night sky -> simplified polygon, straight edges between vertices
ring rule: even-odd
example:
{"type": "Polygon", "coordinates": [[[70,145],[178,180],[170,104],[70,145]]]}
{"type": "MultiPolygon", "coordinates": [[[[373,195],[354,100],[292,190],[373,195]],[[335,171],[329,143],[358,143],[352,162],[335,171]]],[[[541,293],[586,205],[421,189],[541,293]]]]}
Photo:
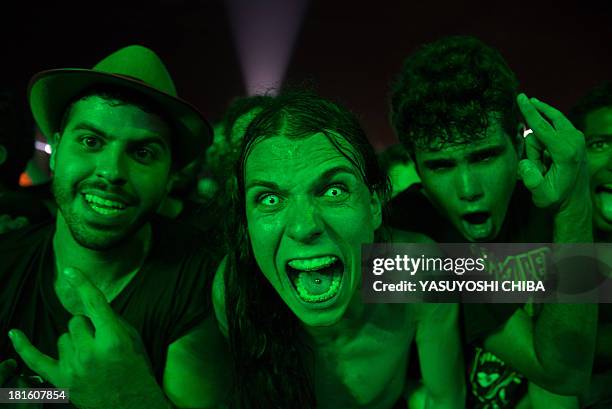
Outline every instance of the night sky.
{"type": "MultiPolygon", "coordinates": [[[[566,111],[587,89],[612,76],[612,6],[589,0],[570,3],[523,2],[484,2],[376,1],[313,0],[307,4],[295,43],[285,79],[292,84],[308,83],[322,94],[345,104],[359,116],[375,146],[381,148],[395,140],[387,121],[387,97],[389,84],[401,66],[402,60],[420,44],[453,34],[471,34],[498,48],[517,74],[524,91],[566,111]]],[[[213,122],[219,119],[232,98],[246,92],[226,4],[222,1],[156,0],[147,2],[81,1],[78,6],[57,8],[40,7],[28,2],[12,2],[20,7],[2,13],[2,85],[25,95],[27,81],[32,74],[43,69],[67,67],[89,68],[104,56],[121,47],[134,43],[151,47],[163,58],[173,76],[180,95],[200,108],[213,122]]],[[[293,0],[250,0],[251,6],[274,7],[275,1],[290,5],[293,0]]],[[[282,12],[272,13],[273,18],[282,18],[282,12]]]]}

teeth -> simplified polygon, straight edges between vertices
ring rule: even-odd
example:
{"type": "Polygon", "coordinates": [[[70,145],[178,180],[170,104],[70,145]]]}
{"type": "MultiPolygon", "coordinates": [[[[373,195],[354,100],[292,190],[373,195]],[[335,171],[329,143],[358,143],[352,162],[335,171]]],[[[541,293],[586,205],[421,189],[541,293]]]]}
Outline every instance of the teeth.
{"type": "Polygon", "coordinates": [[[112,208],[101,207],[96,205],[97,204],[90,204],[91,208],[98,213],[104,215],[112,215],[117,214],[122,211],[120,209],[112,208]]]}
{"type": "Polygon", "coordinates": [[[98,196],[90,194],[85,194],[85,198],[88,203],[93,206],[91,207],[96,209],[97,211],[101,209],[105,209],[113,211],[110,213],[102,213],[105,214],[111,214],[117,212],[113,210],[122,210],[127,207],[122,203],[102,198],[98,196]]]}
{"type": "Polygon", "coordinates": [[[298,259],[289,261],[288,264],[292,269],[303,271],[314,271],[322,269],[327,267],[331,265],[336,262],[338,258],[334,256],[323,256],[325,257],[320,257],[308,259],[298,259]]]}

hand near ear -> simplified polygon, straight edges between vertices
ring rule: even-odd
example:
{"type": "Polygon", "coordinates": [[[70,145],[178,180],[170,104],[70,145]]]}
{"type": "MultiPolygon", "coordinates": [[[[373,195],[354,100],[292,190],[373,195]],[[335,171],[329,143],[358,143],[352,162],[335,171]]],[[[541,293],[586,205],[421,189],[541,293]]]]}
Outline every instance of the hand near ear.
{"type": "Polygon", "coordinates": [[[539,207],[553,207],[562,208],[576,195],[588,195],[588,175],[586,159],[586,150],[584,137],[560,111],[534,98],[527,98],[524,94],[520,94],[517,99],[519,107],[527,123],[533,132],[525,137],[527,159],[522,160],[519,164],[519,173],[525,185],[532,193],[534,204],[539,207]],[[544,159],[546,154],[550,155],[551,163],[547,167],[544,159]]]}

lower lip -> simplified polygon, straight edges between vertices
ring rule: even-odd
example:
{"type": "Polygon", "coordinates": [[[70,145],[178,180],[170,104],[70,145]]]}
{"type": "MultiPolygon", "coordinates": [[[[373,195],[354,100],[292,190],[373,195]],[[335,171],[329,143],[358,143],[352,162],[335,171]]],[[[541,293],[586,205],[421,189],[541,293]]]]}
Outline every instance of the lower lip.
{"type": "Polygon", "coordinates": [[[612,192],[606,191],[601,191],[596,193],[595,198],[596,205],[602,217],[608,222],[612,223],[612,192]]]}
{"type": "Polygon", "coordinates": [[[469,238],[476,240],[483,240],[487,239],[491,237],[493,232],[493,224],[491,216],[489,216],[484,223],[475,224],[471,223],[464,219],[461,220],[462,225],[464,230],[469,238]]]}

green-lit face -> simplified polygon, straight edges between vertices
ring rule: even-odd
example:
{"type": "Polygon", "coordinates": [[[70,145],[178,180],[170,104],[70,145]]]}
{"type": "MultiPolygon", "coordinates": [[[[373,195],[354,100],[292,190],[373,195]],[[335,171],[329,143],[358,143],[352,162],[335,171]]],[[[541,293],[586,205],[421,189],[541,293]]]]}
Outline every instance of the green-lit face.
{"type": "Polygon", "coordinates": [[[51,161],[54,172],[53,189],[59,209],[76,241],[84,247],[95,249],[108,249],[128,238],[146,223],[150,215],[156,211],[169,186],[171,158],[168,127],[158,116],[144,112],[138,107],[128,104],[120,104],[94,95],[77,101],[73,106],[62,136],[56,135],[51,161]]]}
{"type": "Polygon", "coordinates": [[[509,202],[516,183],[517,176],[518,156],[510,138],[495,121],[489,128],[485,137],[472,143],[446,146],[436,151],[416,149],[415,156],[418,171],[427,195],[437,207],[441,210],[460,233],[469,241],[485,241],[494,239],[499,232],[505,218],[509,202]]]}
{"type": "Polygon", "coordinates": [[[584,131],[587,147],[587,158],[589,163],[594,223],[597,230],[608,233],[612,232],[612,107],[604,107],[589,113],[585,118],[585,127],[584,131]]]}
{"type": "MultiPolygon", "coordinates": [[[[261,270],[283,300],[303,323],[309,326],[327,326],[338,322],[345,312],[360,282],[360,248],[362,243],[371,243],[381,222],[380,203],[376,195],[370,192],[359,171],[330,141],[324,134],[319,133],[306,138],[290,140],[282,136],[274,136],[262,140],[253,147],[245,164],[246,211],[249,235],[255,258],[261,270]]],[[[346,154],[354,154],[342,138],[337,138],[346,154]]]]}

